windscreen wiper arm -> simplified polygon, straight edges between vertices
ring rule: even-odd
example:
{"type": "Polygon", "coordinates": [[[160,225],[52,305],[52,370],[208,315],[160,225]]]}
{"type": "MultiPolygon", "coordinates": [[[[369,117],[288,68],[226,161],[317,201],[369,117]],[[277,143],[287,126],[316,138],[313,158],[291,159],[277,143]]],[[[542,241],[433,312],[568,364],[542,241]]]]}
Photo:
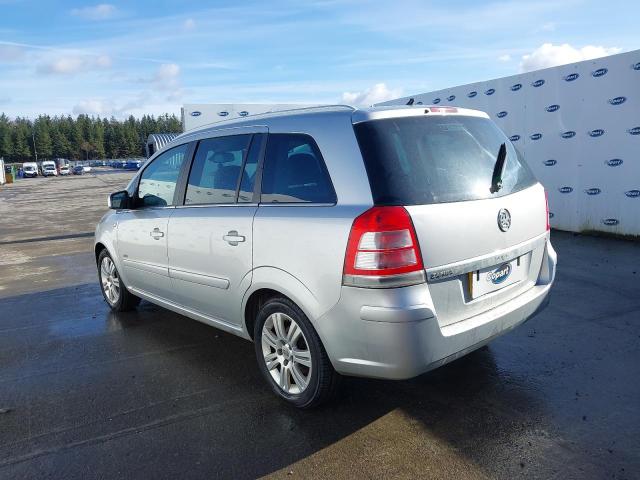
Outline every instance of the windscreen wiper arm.
{"type": "Polygon", "coordinates": [[[493,172],[492,177],[492,182],[490,190],[491,193],[495,193],[499,191],[502,187],[502,176],[503,176],[506,157],[506,144],[502,143],[499,150],[493,172]]]}

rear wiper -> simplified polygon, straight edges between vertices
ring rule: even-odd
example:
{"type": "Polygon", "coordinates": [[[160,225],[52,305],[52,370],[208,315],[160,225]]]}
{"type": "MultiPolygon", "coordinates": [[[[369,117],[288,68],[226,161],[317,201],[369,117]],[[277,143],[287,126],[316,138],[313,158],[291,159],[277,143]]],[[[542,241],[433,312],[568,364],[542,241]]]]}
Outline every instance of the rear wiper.
{"type": "Polygon", "coordinates": [[[502,187],[502,176],[503,176],[506,157],[506,144],[502,143],[499,150],[493,172],[492,177],[492,181],[490,191],[491,193],[495,193],[499,191],[502,187]]]}

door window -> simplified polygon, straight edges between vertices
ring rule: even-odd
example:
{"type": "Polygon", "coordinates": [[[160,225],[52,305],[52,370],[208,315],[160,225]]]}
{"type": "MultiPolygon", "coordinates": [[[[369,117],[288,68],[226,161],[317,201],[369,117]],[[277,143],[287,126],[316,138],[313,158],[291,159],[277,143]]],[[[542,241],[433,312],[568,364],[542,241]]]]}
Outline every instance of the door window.
{"type": "Polygon", "coordinates": [[[174,205],[174,194],[176,185],[185,156],[188,149],[188,143],[168,150],[154,159],[145,169],[141,175],[137,195],[137,205],[142,208],[147,207],[164,207],[174,205]]]}
{"type": "Polygon", "coordinates": [[[297,203],[301,202],[324,203],[336,203],[336,196],[323,160],[315,141],[309,135],[297,134],[270,134],[268,139],[262,181],[261,203],[297,203]]]}
{"type": "Polygon", "coordinates": [[[184,205],[215,204],[236,203],[236,193],[244,159],[252,136],[247,134],[208,139],[200,141],[194,159],[188,181],[184,205]]]}

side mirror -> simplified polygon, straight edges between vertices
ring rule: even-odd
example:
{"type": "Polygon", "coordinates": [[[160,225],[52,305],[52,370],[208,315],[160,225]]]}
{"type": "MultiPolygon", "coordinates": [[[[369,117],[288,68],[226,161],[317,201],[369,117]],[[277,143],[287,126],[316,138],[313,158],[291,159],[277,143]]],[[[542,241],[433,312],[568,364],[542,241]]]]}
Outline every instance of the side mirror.
{"type": "Polygon", "coordinates": [[[130,198],[128,193],[125,189],[125,191],[121,191],[110,194],[108,198],[108,207],[115,210],[122,209],[126,209],[130,208],[130,198]]]}

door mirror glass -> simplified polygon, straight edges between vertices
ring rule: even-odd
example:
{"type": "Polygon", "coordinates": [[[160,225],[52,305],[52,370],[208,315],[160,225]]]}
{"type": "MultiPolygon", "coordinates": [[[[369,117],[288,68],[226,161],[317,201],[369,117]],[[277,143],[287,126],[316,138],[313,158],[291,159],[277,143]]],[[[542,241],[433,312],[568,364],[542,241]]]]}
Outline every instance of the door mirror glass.
{"type": "Polygon", "coordinates": [[[110,194],[108,200],[108,207],[111,209],[125,209],[129,208],[130,200],[129,195],[127,191],[121,191],[110,194]]]}

